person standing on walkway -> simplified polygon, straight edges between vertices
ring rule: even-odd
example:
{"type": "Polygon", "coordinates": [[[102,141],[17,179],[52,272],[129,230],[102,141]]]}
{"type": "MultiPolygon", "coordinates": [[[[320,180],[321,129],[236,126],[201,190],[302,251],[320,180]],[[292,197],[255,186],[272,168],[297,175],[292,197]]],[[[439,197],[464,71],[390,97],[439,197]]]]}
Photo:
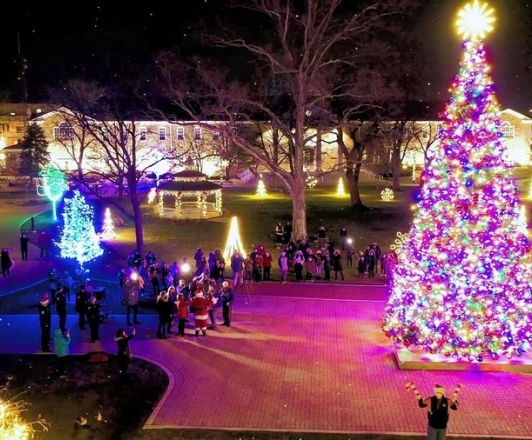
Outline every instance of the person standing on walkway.
{"type": "Polygon", "coordinates": [[[55,293],[55,301],[56,311],[58,315],[59,319],[59,327],[61,331],[65,331],[66,327],[67,311],[67,299],[64,287],[60,287],[55,293]]]}
{"type": "Polygon", "coordinates": [[[224,282],[222,285],[222,289],[220,293],[220,298],[222,302],[223,325],[229,327],[231,326],[232,318],[232,310],[233,304],[235,297],[233,289],[230,288],[228,282],[224,282]]]}
{"type": "Polygon", "coordinates": [[[414,391],[419,408],[427,408],[428,423],[427,440],[446,440],[446,430],[449,419],[450,409],[455,411],[459,409],[459,404],[457,398],[461,385],[458,385],[453,394],[451,400],[444,396],[445,392],[444,388],[440,385],[436,383],[434,390],[434,395],[423,399],[419,392],[413,384],[406,384],[414,391]]]}
{"type": "Polygon", "coordinates": [[[132,357],[129,345],[130,340],[135,336],[136,332],[135,328],[132,328],[131,334],[127,335],[125,329],[119,328],[116,333],[115,340],[117,347],[117,359],[119,367],[119,375],[122,380],[126,379],[129,366],[132,357]]]}
{"type": "Polygon", "coordinates": [[[50,243],[50,238],[47,232],[43,230],[39,236],[38,239],[38,245],[40,248],[40,258],[43,259],[49,259],[50,243]]]}
{"type": "Polygon", "coordinates": [[[243,286],[244,284],[243,274],[244,268],[244,259],[236,249],[231,258],[230,263],[233,274],[233,286],[243,286]]]}
{"type": "Polygon", "coordinates": [[[1,252],[0,255],[0,264],[2,272],[3,277],[11,276],[10,275],[10,270],[12,266],[13,261],[11,259],[10,253],[10,249],[6,247],[4,247],[1,252]]]}
{"type": "Polygon", "coordinates": [[[85,283],[82,283],[77,289],[76,294],[75,309],[78,314],[79,318],[79,328],[84,331],[85,328],[86,321],[87,315],[87,303],[90,296],[85,283]]]}
{"type": "Polygon", "coordinates": [[[101,305],[94,293],[89,299],[87,303],[87,320],[90,330],[90,335],[92,344],[100,339],[99,333],[99,329],[101,322],[101,305]]]}
{"type": "Polygon", "coordinates": [[[140,279],[138,273],[134,270],[126,279],[124,285],[124,295],[122,301],[127,307],[126,315],[127,317],[127,325],[131,327],[131,314],[133,314],[133,322],[135,325],[139,325],[141,321],[138,321],[138,310],[139,294],[141,287],[140,279]]]}
{"type": "Polygon", "coordinates": [[[289,269],[289,260],[287,255],[286,252],[282,251],[278,259],[278,263],[280,272],[281,283],[284,284],[287,282],[287,278],[289,269]]]}
{"type": "Polygon", "coordinates": [[[185,337],[185,328],[189,313],[188,301],[185,299],[184,293],[180,292],[177,297],[176,308],[177,308],[178,326],[178,337],[185,337]]]}
{"type": "Polygon", "coordinates": [[[194,314],[195,335],[199,336],[200,329],[203,336],[207,336],[208,317],[209,319],[208,311],[210,306],[210,302],[205,297],[200,287],[198,286],[195,291],[194,296],[190,302],[190,307],[194,314]]]}
{"type": "Polygon", "coordinates": [[[39,320],[41,331],[41,348],[42,352],[49,353],[50,349],[49,345],[51,337],[51,319],[50,298],[48,293],[44,293],[41,298],[38,306],[39,320]]]}
{"type": "Polygon", "coordinates": [[[213,330],[217,328],[216,316],[215,311],[217,307],[219,299],[215,291],[215,289],[212,285],[208,287],[207,292],[205,296],[209,302],[209,306],[208,313],[211,324],[208,328],[213,330]]]}
{"type": "Polygon", "coordinates": [[[339,279],[338,278],[338,274],[340,274],[341,278],[341,280],[344,280],[343,268],[341,260],[341,252],[339,249],[335,249],[332,258],[332,266],[335,273],[335,280],[339,279]]]}
{"type": "Polygon", "coordinates": [[[55,329],[54,334],[54,341],[55,349],[57,360],[57,372],[59,376],[64,376],[66,371],[67,361],[68,356],[70,352],[69,347],[71,340],[70,331],[67,329],[62,330],[60,329],[55,329]]]}
{"type": "Polygon", "coordinates": [[[21,256],[22,261],[27,261],[28,259],[28,248],[30,239],[26,233],[22,233],[20,238],[21,256]]]}
{"type": "Polygon", "coordinates": [[[157,338],[162,339],[167,339],[167,331],[170,320],[171,322],[172,310],[172,304],[169,300],[169,296],[167,291],[161,291],[157,298],[156,305],[156,310],[158,315],[157,338]]]}

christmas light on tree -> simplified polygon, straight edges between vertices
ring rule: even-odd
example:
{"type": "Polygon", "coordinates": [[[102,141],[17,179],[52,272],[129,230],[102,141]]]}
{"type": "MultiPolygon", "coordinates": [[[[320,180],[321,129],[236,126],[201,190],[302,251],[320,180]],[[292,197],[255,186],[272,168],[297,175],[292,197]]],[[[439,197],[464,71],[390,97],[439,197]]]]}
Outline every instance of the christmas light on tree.
{"type": "Polygon", "coordinates": [[[28,411],[29,404],[24,401],[7,400],[0,397],[0,439],[5,440],[27,440],[34,437],[36,433],[48,431],[50,424],[44,419],[40,417],[36,421],[28,422],[22,417],[22,413],[28,411]]]}
{"type": "Polygon", "coordinates": [[[155,187],[152,187],[149,192],[148,195],[148,204],[152,204],[155,200],[157,194],[156,189],[155,187]]]}
{"type": "Polygon", "coordinates": [[[40,195],[45,195],[52,203],[53,220],[57,221],[56,207],[57,203],[68,189],[68,184],[64,172],[54,166],[47,166],[41,173],[41,183],[37,183],[37,193],[40,195]],[[45,194],[40,194],[42,189],[45,194]]]}
{"type": "Polygon", "coordinates": [[[103,225],[103,229],[100,235],[100,239],[103,240],[107,240],[116,238],[116,233],[114,227],[114,222],[112,217],[111,214],[110,208],[106,208],[105,213],[104,221],[103,225]]]}
{"type": "Polygon", "coordinates": [[[93,210],[86,202],[84,197],[76,189],[72,198],[66,199],[63,214],[64,223],[60,241],[58,245],[61,250],[61,258],[74,258],[79,264],[81,268],[85,263],[101,255],[103,251],[101,247],[99,238],[95,231],[93,223],[94,217],[93,210]]]}
{"type": "Polygon", "coordinates": [[[346,194],[343,180],[340,176],[338,183],[337,190],[337,196],[345,196],[346,194]]]}
{"type": "Polygon", "coordinates": [[[384,201],[391,201],[394,199],[395,195],[393,190],[389,188],[385,188],[382,192],[381,190],[381,199],[384,201]]]}
{"type": "Polygon", "coordinates": [[[231,218],[230,228],[226,245],[224,249],[223,255],[226,260],[229,260],[236,250],[244,258],[246,258],[246,253],[240,237],[237,216],[231,218]]]}
{"type": "Polygon", "coordinates": [[[266,190],[264,182],[261,178],[258,182],[257,186],[256,195],[260,197],[263,197],[267,195],[266,190]]]}
{"type": "Polygon", "coordinates": [[[532,265],[529,255],[530,245],[520,220],[521,205],[515,181],[511,177],[513,170],[503,143],[499,107],[494,92],[482,38],[492,25],[491,10],[476,3],[460,14],[459,25],[463,27],[466,38],[460,69],[451,88],[452,96],[444,110],[439,150],[434,152],[424,173],[424,183],[407,241],[401,249],[402,257],[396,267],[383,320],[383,330],[392,340],[405,346],[416,346],[424,351],[471,362],[518,356],[530,350],[532,338],[532,265]],[[468,15],[474,18],[472,28],[467,27],[468,15]]]}

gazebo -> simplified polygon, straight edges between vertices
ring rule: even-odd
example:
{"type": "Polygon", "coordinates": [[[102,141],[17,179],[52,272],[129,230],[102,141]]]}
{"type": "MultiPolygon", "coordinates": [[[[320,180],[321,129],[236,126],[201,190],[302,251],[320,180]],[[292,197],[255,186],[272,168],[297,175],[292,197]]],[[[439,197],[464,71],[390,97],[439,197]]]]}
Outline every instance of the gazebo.
{"type": "Polygon", "coordinates": [[[222,186],[207,180],[207,176],[199,171],[189,170],[184,170],[174,175],[171,181],[167,181],[159,185],[157,189],[158,199],[158,210],[161,217],[165,217],[165,199],[172,197],[174,200],[173,208],[175,211],[175,217],[180,218],[205,218],[222,215],[222,186]]]}

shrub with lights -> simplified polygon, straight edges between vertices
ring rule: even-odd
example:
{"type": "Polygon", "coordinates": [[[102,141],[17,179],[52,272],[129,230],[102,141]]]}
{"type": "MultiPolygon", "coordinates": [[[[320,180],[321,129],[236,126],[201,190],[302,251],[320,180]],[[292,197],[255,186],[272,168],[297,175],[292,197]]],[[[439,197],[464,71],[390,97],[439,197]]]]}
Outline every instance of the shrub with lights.
{"type": "Polygon", "coordinates": [[[26,422],[22,416],[22,413],[27,411],[29,404],[24,401],[7,400],[0,396],[0,440],[27,440],[35,437],[35,433],[48,431],[49,424],[43,417],[33,422],[26,422]]]}
{"type": "Polygon", "coordinates": [[[100,246],[100,240],[94,228],[94,214],[91,206],[87,204],[85,198],[76,190],[73,194],[73,198],[66,198],[63,213],[64,225],[58,245],[61,250],[61,257],[75,259],[82,268],[83,264],[96,258],[102,254],[103,250],[100,246]]]}
{"type": "Polygon", "coordinates": [[[460,14],[459,24],[466,25],[471,15],[476,17],[473,28],[463,26],[466,39],[460,69],[451,88],[452,96],[444,111],[439,150],[432,157],[424,173],[424,183],[407,241],[401,249],[402,256],[394,272],[394,280],[383,320],[383,331],[396,342],[408,346],[416,346],[428,352],[463,360],[480,362],[485,359],[512,358],[530,350],[532,338],[532,266],[529,254],[530,245],[522,226],[521,207],[516,184],[511,177],[513,171],[502,138],[499,108],[494,92],[482,39],[484,32],[491,28],[491,9],[476,2],[467,6],[460,14]]]}

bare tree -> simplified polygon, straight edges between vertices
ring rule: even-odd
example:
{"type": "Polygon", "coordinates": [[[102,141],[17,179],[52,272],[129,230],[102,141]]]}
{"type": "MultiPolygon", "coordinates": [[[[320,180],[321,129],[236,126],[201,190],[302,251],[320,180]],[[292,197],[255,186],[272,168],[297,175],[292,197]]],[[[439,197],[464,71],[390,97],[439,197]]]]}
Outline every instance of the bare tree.
{"type": "Polygon", "coordinates": [[[67,82],[62,88],[51,93],[55,101],[62,104],[58,110],[66,123],[71,127],[69,136],[62,137],[63,144],[67,152],[77,164],[77,171],[74,176],[75,182],[83,186],[86,191],[99,198],[105,198],[124,214],[134,221],[137,248],[142,254],[144,243],[141,204],[144,196],[138,192],[139,183],[158,164],[166,160],[170,164],[175,163],[185,152],[177,153],[171,143],[154,147],[141,141],[141,137],[156,133],[141,133],[139,121],[147,118],[140,118],[140,113],[124,109],[120,98],[116,96],[116,89],[102,87],[93,83],[89,84],[79,80],[67,82]],[[119,200],[127,194],[131,211],[118,202],[109,197],[109,192],[104,188],[115,188],[119,200]]]}
{"type": "Polygon", "coordinates": [[[166,80],[170,97],[181,111],[197,121],[214,119],[225,122],[224,132],[232,135],[232,141],[280,181],[292,199],[294,238],[299,239],[307,237],[305,193],[308,175],[305,168],[305,151],[317,148],[319,130],[338,126],[337,116],[330,110],[331,101],[347,97],[363,99],[352,82],[364,61],[364,52],[360,49],[371,39],[375,39],[389,24],[391,17],[408,8],[411,0],[386,0],[357,2],[341,0],[303,0],[298,2],[275,0],[242,0],[233,2],[234,10],[224,16],[237,18],[240,23],[251,25],[252,29],[243,29],[236,24],[226,24],[218,34],[210,31],[201,42],[225,51],[229,58],[224,58],[226,69],[215,64],[213,52],[202,58],[195,56],[192,62],[185,62],[182,55],[167,52],[160,57],[159,64],[166,80]],[[239,131],[232,132],[233,128],[243,123],[251,123],[258,120],[269,125],[274,133],[269,141],[274,146],[273,150],[257,148],[257,143],[241,136],[239,131]],[[278,161],[278,153],[282,150],[286,151],[286,161],[278,161]],[[237,60],[238,64],[230,68],[230,59],[237,60]],[[311,126],[316,128],[318,132],[308,130],[311,126]]]}

